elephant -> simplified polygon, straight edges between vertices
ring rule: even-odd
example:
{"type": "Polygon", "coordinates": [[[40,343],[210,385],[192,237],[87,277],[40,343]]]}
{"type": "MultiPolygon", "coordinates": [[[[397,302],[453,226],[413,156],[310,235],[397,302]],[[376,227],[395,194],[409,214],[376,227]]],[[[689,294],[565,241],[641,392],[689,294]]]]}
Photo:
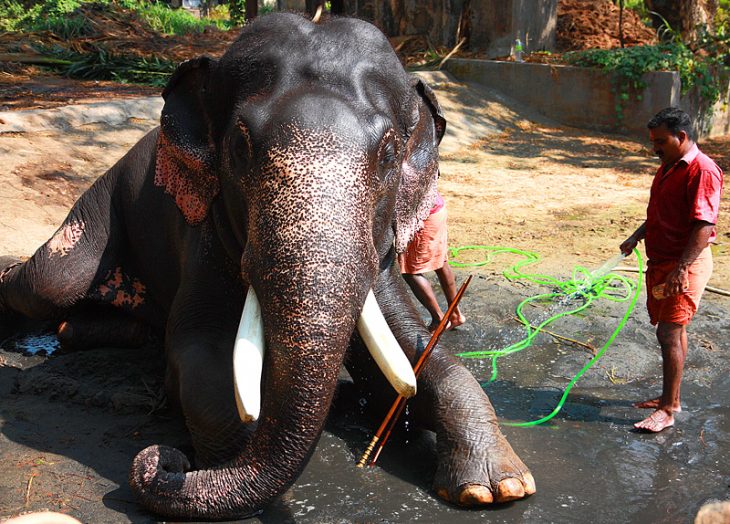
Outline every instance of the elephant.
{"type": "Polygon", "coordinates": [[[395,261],[431,210],[439,174],[437,150],[447,124],[432,89],[405,70],[385,36],[373,25],[356,19],[334,17],[319,24],[294,13],[272,13],[247,24],[221,58],[202,56],[179,64],[164,90],[160,123],[80,196],[55,234],[26,261],[0,264],[0,318],[8,325],[12,317],[58,321],[58,336],[65,348],[80,349],[90,344],[137,345],[148,327],[164,334],[165,386],[169,400],[181,411],[193,442],[194,461],[172,447],[157,445],[142,450],[133,460],[128,480],[139,502],[150,511],[166,518],[231,519],[255,514],[287,490],[302,471],[319,440],[343,364],[370,403],[385,412],[398,393],[409,398],[410,424],[435,432],[438,460],[433,482],[434,494],[454,505],[472,507],[520,499],[535,493],[535,479],[499,430],[493,406],[477,381],[449,350],[439,343],[416,381],[411,367],[430,335],[406,288],[395,261]]]}

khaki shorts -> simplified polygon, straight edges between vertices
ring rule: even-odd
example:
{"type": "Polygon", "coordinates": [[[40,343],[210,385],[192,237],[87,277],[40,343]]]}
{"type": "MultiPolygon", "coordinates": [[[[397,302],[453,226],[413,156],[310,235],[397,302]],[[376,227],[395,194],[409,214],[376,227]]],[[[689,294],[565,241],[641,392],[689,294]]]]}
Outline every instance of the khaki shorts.
{"type": "Polygon", "coordinates": [[[447,259],[447,213],[445,205],[438,211],[430,215],[424,223],[422,228],[410,242],[405,252],[398,255],[398,260],[402,273],[413,274],[418,274],[442,268],[447,259]]]}
{"type": "Polygon", "coordinates": [[[660,323],[673,323],[683,325],[688,325],[699,307],[701,297],[712,273],[713,267],[712,255],[709,247],[706,247],[688,269],[689,288],[680,294],[659,299],[653,296],[652,289],[656,286],[664,283],[669,273],[677,267],[678,261],[655,263],[649,263],[646,274],[647,292],[647,307],[652,325],[660,323]]]}

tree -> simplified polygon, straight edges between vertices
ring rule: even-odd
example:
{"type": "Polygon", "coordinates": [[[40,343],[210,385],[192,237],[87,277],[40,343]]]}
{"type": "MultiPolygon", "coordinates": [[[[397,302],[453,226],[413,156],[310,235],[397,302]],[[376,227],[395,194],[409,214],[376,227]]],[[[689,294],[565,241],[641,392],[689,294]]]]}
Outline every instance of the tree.
{"type": "Polygon", "coordinates": [[[671,32],[663,31],[663,38],[672,38],[672,33],[678,33],[684,42],[689,43],[694,42],[697,38],[697,27],[706,27],[711,32],[714,18],[718,8],[718,0],[644,0],[645,5],[650,12],[654,27],[660,30],[665,27],[665,21],[671,28],[671,32]]]}

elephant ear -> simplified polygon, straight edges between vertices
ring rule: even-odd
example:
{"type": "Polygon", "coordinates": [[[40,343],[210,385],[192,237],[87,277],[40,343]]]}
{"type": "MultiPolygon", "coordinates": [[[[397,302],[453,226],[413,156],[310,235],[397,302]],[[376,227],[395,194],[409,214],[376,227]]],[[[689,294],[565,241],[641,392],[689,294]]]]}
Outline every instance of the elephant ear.
{"type": "Polygon", "coordinates": [[[397,254],[405,251],[409,242],[423,225],[424,220],[428,217],[437,195],[438,163],[438,146],[445,132],[446,121],[433,91],[421,79],[413,78],[411,84],[416,94],[417,123],[411,132],[406,144],[404,157],[401,170],[401,178],[396,201],[395,224],[395,247],[397,254]]]}
{"type": "Polygon", "coordinates": [[[205,56],[184,62],[176,70],[162,94],[165,101],[161,117],[161,127],[158,139],[154,183],[172,196],[187,222],[192,225],[200,224],[205,218],[212,201],[218,193],[220,188],[216,170],[216,152],[213,141],[212,123],[207,87],[215,61],[205,56]]]}

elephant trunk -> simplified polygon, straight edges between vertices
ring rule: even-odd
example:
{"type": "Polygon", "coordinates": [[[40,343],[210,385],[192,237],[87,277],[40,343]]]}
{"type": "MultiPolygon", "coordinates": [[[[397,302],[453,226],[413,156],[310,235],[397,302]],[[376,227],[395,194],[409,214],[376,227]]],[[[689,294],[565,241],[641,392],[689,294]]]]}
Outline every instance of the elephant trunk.
{"type": "MultiPolygon", "coordinates": [[[[373,239],[373,219],[363,181],[365,165],[353,165],[352,157],[322,154],[316,162],[297,160],[288,148],[270,148],[271,161],[264,169],[264,178],[277,181],[257,187],[248,207],[248,232],[242,260],[243,276],[253,287],[260,301],[266,348],[263,377],[261,413],[255,433],[243,452],[229,463],[211,470],[191,471],[183,455],[175,450],[153,446],[138,454],[131,469],[130,483],[143,504],[154,512],[170,517],[231,519],[254,513],[281,494],[295,481],[316,446],[333,397],[344,355],[378,268],[378,259],[373,239]]],[[[324,153],[321,136],[295,150],[324,153]]]]}
{"type": "MultiPolygon", "coordinates": [[[[252,514],[283,493],[296,479],[312,454],[322,430],[332,401],[344,355],[369,286],[367,281],[355,286],[351,275],[343,285],[345,289],[357,288],[344,304],[340,293],[326,292],[324,298],[313,292],[309,284],[300,285],[297,292],[284,293],[277,286],[275,290],[262,283],[257,285],[264,317],[266,345],[261,413],[255,433],[243,452],[229,463],[211,470],[189,471],[190,466],[183,454],[175,449],[155,446],[145,449],[135,458],[130,475],[130,483],[143,505],[157,514],[176,518],[233,519],[252,514]]],[[[311,280],[312,268],[305,268],[311,280]]],[[[300,273],[297,278],[300,282],[304,278],[300,273]]],[[[314,282],[319,289],[322,282],[314,282]]]]}

